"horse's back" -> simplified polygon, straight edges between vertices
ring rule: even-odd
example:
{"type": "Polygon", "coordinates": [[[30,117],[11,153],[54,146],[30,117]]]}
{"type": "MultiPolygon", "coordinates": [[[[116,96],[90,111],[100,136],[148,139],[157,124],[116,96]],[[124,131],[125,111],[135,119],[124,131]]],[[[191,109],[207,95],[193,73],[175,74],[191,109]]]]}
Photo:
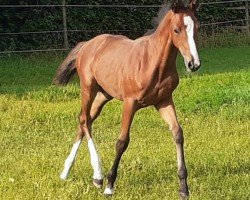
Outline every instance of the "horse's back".
{"type": "Polygon", "coordinates": [[[96,62],[100,60],[102,56],[106,56],[107,54],[111,54],[113,55],[110,59],[114,56],[113,52],[118,52],[123,51],[125,46],[130,46],[131,40],[128,38],[124,36],[120,35],[102,34],[88,41],[87,41],[78,54],[77,63],[78,68],[86,67],[88,66],[92,68],[93,67],[94,67],[96,62]]]}
{"type": "Polygon", "coordinates": [[[147,67],[149,66],[148,59],[147,48],[148,50],[148,40],[144,38],[133,40],[121,35],[116,35],[104,34],[96,37],[86,43],[81,51],[80,58],[78,63],[80,69],[77,71],[86,79],[90,77],[95,79],[95,81],[111,96],[123,100],[125,96],[130,96],[128,95],[134,94],[134,96],[138,96],[138,93],[142,88],[145,81],[147,73],[147,67]],[[133,87],[129,89],[129,85],[133,85],[133,87]],[[124,90],[126,85],[126,91],[124,90]]]}

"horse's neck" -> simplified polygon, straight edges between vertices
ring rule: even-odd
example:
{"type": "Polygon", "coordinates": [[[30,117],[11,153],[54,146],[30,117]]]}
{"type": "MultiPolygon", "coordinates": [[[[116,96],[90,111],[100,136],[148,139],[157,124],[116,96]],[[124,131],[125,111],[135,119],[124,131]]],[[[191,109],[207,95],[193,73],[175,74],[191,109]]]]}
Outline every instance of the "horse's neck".
{"type": "Polygon", "coordinates": [[[178,50],[173,44],[171,37],[170,27],[171,17],[172,13],[168,13],[161,22],[156,30],[151,36],[150,41],[151,39],[152,49],[153,53],[157,55],[158,63],[159,67],[161,68],[163,72],[176,70],[176,59],[178,54],[178,50]]]}

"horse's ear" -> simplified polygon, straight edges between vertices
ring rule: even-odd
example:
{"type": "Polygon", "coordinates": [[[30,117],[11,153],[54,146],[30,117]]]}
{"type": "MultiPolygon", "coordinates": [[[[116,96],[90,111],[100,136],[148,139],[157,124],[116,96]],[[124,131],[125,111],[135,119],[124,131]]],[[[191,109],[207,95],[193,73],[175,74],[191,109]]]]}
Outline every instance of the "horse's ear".
{"type": "Polygon", "coordinates": [[[189,7],[192,9],[190,10],[197,11],[199,9],[199,5],[198,0],[190,0],[189,3],[189,7]]]}
{"type": "Polygon", "coordinates": [[[171,8],[173,11],[174,12],[178,12],[179,9],[184,7],[184,2],[183,4],[182,0],[174,0],[171,6],[171,8]]]}

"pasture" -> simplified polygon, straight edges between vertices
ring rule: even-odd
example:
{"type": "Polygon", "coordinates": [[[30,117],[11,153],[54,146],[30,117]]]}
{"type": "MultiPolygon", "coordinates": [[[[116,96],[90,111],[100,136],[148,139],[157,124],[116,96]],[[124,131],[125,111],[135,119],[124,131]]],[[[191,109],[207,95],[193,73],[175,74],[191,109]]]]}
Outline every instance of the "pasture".
{"type": "MultiPolygon", "coordinates": [[[[0,189],[0,199],[8,200],[17,199],[106,199],[102,194],[104,189],[98,190],[92,185],[92,173],[86,141],[82,144],[75,164],[67,181],[61,181],[58,176],[63,168],[64,161],[68,154],[74,141],[80,108],[80,89],[77,79],[65,87],[58,87],[51,84],[55,72],[64,56],[56,54],[27,56],[8,56],[0,58],[0,189]]],[[[189,174],[190,200],[245,200],[250,199],[250,129],[250,45],[245,47],[229,48],[207,49],[201,51],[202,67],[200,71],[192,75],[185,72],[183,61],[179,59],[180,84],[174,94],[177,112],[184,131],[186,160],[189,174]]],[[[115,194],[111,199],[142,199],[149,200],[162,199],[171,200],[178,199],[178,184],[175,146],[169,130],[154,108],[150,107],[139,111],[135,117],[131,131],[131,142],[121,161],[115,194]]],[[[101,157],[103,170],[106,176],[111,166],[115,155],[115,143],[119,133],[121,114],[121,102],[112,100],[104,109],[101,115],[93,125],[93,136],[101,157]]],[[[105,178],[104,184],[108,183],[105,178]]]]}

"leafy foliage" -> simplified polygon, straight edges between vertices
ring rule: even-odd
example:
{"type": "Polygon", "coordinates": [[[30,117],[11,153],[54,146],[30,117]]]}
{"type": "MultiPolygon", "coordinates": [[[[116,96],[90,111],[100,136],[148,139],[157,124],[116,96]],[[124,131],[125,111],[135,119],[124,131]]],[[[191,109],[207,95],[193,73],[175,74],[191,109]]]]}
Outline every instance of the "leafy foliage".
{"type": "MultiPolygon", "coordinates": [[[[0,8],[0,51],[9,50],[41,49],[50,48],[63,48],[63,24],[61,7],[43,7],[41,8],[0,8]],[[9,35],[4,33],[35,32],[46,31],[59,31],[59,32],[48,33],[16,34],[9,35]]],[[[70,46],[74,46],[78,41],[87,40],[101,33],[105,33],[122,34],[132,38],[136,38],[142,35],[146,30],[151,28],[151,18],[156,15],[158,8],[101,8],[67,7],[67,24],[70,46]],[[84,31],[74,31],[76,30],[86,30],[84,31]]],[[[244,10],[230,10],[226,7],[238,6],[242,6],[243,2],[231,3],[223,5],[219,4],[202,6],[198,15],[199,20],[204,23],[240,19],[245,18],[244,10]]],[[[159,5],[164,2],[161,0],[105,0],[85,0],[84,5],[118,5],[159,5]]],[[[53,0],[0,0],[0,5],[61,5],[61,0],[51,1],[53,0]]],[[[78,0],[67,0],[66,4],[83,4],[83,2],[78,0]]]]}

